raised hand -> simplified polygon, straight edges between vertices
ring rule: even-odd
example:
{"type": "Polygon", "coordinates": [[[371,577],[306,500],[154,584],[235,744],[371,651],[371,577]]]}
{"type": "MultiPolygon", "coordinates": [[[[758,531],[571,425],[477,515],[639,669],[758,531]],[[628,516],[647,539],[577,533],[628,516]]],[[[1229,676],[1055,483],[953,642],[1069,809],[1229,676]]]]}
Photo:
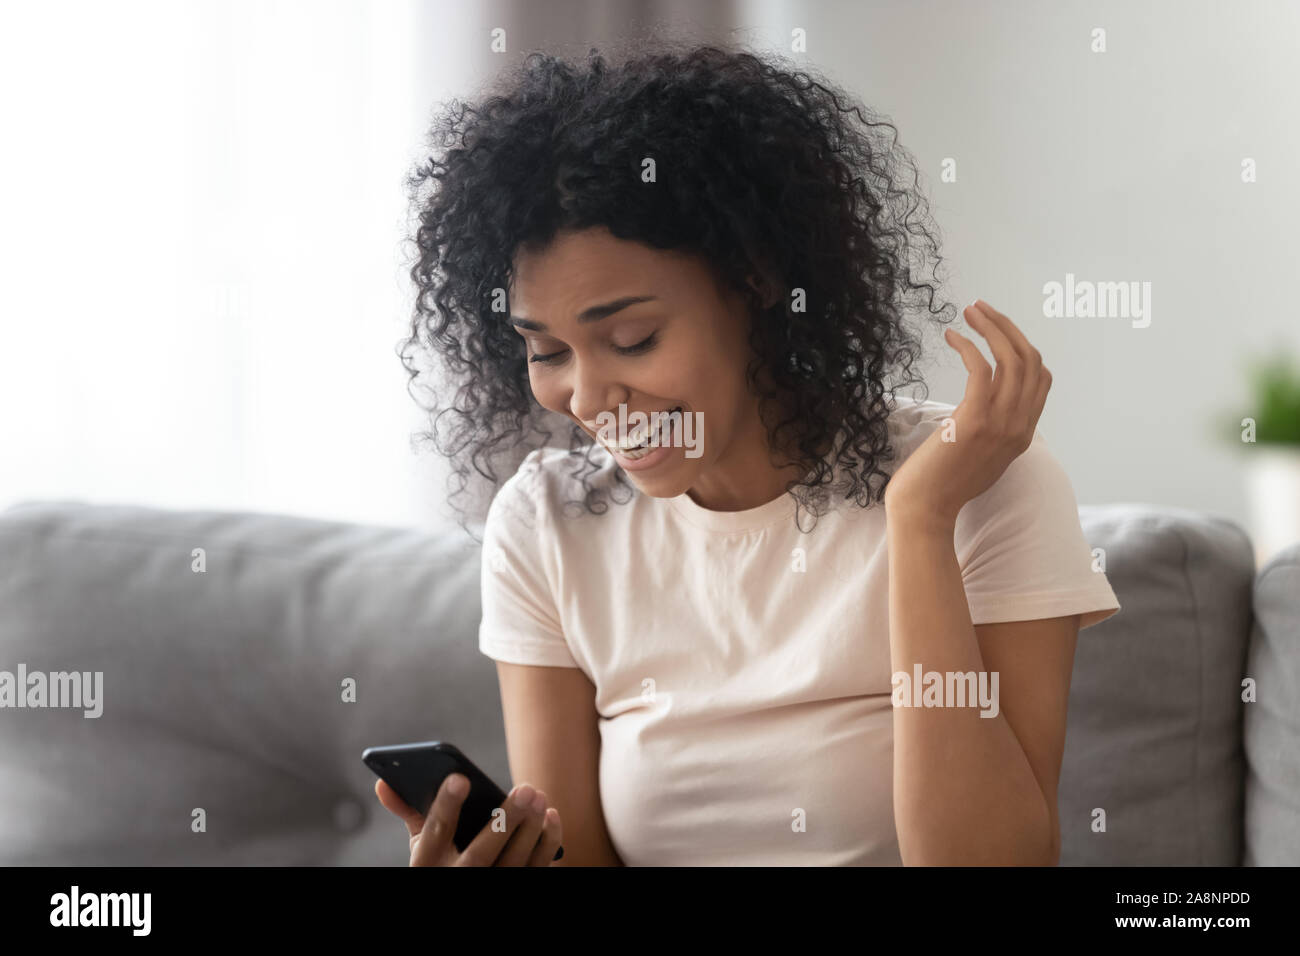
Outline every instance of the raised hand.
{"type": "Polygon", "coordinates": [[[954,523],[963,504],[987,490],[1031,444],[1052,380],[1041,356],[1011,320],[979,299],[963,311],[969,325],[986,339],[996,360],[996,372],[986,361],[973,341],[949,328],[944,332],[945,341],[959,353],[969,374],[963,399],[953,413],[953,426],[936,429],[902,464],[885,487],[885,503],[890,512],[945,525],[954,523]]]}

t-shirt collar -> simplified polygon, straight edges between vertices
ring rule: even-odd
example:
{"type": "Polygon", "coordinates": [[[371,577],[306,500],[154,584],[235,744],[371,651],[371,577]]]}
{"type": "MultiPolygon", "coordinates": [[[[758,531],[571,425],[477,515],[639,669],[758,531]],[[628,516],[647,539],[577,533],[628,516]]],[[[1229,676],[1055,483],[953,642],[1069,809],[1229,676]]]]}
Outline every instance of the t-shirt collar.
{"type": "Polygon", "coordinates": [[[668,499],[676,513],[692,525],[714,532],[743,532],[757,530],[783,520],[793,520],[796,503],[794,497],[789,492],[782,492],[779,496],[770,501],[752,508],[738,511],[715,511],[699,506],[687,493],[668,499]]]}

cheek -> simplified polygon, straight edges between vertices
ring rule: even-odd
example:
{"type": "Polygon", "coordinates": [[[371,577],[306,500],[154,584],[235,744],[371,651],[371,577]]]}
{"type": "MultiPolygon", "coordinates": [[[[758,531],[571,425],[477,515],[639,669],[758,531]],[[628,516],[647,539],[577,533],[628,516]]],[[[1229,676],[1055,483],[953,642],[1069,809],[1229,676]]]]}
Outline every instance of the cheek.
{"type": "Polygon", "coordinates": [[[681,397],[703,404],[734,404],[745,391],[745,368],[739,352],[723,347],[721,343],[709,337],[694,343],[670,358],[673,377],[682,383],[681,397]]]}
{"type": "Polygon", "coordinates": [[[544,408],[566,415],[570,412],[567,407],[567,394],[543,373],[530,373],[530,384],[535,400],[544,408]]]}

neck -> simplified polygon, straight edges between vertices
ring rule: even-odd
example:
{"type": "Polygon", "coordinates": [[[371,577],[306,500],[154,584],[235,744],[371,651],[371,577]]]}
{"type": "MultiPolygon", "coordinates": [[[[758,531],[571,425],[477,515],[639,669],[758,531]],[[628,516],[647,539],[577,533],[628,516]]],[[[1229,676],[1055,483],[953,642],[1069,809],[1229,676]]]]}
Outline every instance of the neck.
{"type": "Polygon", "coordinates": [[[787,492],[787,486],[808,474],[809,469],[799,464],[775,467],[763,425],[756,419],[739,440],[733,441],[709,470],[686,492],[693,502],[705,509],[722,512],[750,510],[772,501],[787,492]]]}

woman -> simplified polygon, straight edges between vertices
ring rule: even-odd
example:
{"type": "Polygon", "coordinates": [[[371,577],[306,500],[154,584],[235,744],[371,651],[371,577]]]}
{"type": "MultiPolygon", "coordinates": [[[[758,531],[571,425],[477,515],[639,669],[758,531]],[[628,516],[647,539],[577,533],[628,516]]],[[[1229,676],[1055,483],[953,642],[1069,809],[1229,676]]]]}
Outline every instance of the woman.
{"type": "Polygon", "coordinates": [[[413,378],[419,348],[438,356],[457,390],[447,407],[431,404],[438,446],[456,462],[462,489],[474,473],[496,481],[491,459],[540,434],[542,408],[571,421],[570,447],[534,450],[494,497],[484,529],[482,652],[497,661],[512,778],[516,781],[500,833],[486,827],[462,855],[451,845],[464,779],[448,778],[425,819],[378,783],[380,801],[408,824],[412,864],[548,865],[562,841],[561,865],[796,864],[1056,864],[1060,845],[1056,794],[1076,633],[1119,609],[1104,574],[1094,572],[1069,480],[1035,431],[1052,378],[1016,324],[981,301],[963,313],[994,354],[995,369],[966,336],[944,329],[970,376],[959,406],[898,396],[921,349],[903,314],[914,303],[941,324],[952,320],[917,267],[938,254],[923,199],[897,177],[912,161],[843,91],[750,54],[707,48],[647,52],[612,65],[593,53],[584,67],[537,54],[478,107],[452,106],[434,128],[435,155],[410,178],[419,211],[416,318],[403,358],[413,378]],[[641,413],[649,427],[609,427],[641,413]]]}

